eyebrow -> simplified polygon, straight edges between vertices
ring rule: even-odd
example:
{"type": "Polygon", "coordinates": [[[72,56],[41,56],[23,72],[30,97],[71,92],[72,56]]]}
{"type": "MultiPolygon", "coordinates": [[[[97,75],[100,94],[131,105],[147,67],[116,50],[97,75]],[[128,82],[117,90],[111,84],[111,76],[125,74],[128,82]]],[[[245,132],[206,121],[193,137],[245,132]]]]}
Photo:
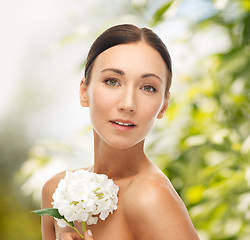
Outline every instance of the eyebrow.
{"type": "Polygon", "coordinates": [[[111,71],[116,73],[120,75],[125,75],[124,71],[114,68],[107,68],[101,71],[102,72],[111,71]]]}
{"type": "Polygon", "coordinates": [[[158,79],[163,83],[162,79],[157,75],[152,73],[145,73],[147,74],[143,74],[142,77],[143,78],[154,77],[158,79]]]}
{"type": "MultiPolygon", "coordinates": [[[[105,69],[104,69],[100,72],[103,72],[110,71],[118,74],[123,76],[124,75],[125,75],[124,71],[120,70],[121,69],[111,68],[107,68],[105,69]]],[[[163,83],[162,79],[157,75],[153,73],[146,73],[144,74],[140,77],[145,78],[154,77],[158,79],[163,83]]]]}

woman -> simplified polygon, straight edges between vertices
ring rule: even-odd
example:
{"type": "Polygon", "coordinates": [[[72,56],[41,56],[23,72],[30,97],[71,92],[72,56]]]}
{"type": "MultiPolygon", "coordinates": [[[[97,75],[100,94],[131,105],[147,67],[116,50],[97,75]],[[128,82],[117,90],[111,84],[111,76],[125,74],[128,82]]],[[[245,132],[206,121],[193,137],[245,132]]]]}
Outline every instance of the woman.
{"type": "MultiPolygon", "coordinates": [[[[89,171],[105,174],[119,186],[119,196],[118,209],[104,221],[100,221],[95,225],[86,226],[90,230],[85,233],[85,239],[106,240],[143,240],[188,239],[192,240],[199,239],[183,203],[168,179],[147,157],[144,152],[144,141],[156,118],[161,119],[167,109],[170,95],[169,91],[172,77],[171,60],[167,48],[155,33],[146,28],[138,28],[132,25],[127,24],[111,27],[99,36],[93,44],[88,55],[85,70],[85,76],[80,85],[80,102],[83,107],[89,107],[91,120],[93,125],[94,143],[94,165],[89,171]]],[[[43,240],[62,239],[81,239],[69,228],[59,228],[52,217],[44,216],[42,222],[43,240]]],[[[53,194],[59,181],[65,176],[65,171],[51,178],[44,186],[42,194],[42,208],[50,208],[53,194]]]]}

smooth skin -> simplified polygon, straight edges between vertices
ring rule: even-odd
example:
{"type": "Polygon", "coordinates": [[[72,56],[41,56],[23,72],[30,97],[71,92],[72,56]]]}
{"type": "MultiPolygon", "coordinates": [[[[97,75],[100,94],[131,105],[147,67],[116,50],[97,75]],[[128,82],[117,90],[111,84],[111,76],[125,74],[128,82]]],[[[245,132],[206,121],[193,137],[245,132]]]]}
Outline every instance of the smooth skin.
{"type": "MultiPolygon", "coordinates": [[[[199,239],[185,206],[168,179],[147,157],[144,152],[144,141],[155,120],[162,118],[168,106],[169,95],[165,94],[167,74],[167,70],[164,62],[159,53],[145,42],[134,43],[117,45],[101,53],[96,59],[92,71],[89,86],[84,85],[85,78],[81,81],[80,90],[80,102],[83,107],[89,107],[90,115],[93,126],[94,140],[94,165],[92,169],[95,173],[102,173],[113,179],[120,189],[118,195],[118,209],[104,221],[100,220],[94,225],[86,226],[94,235],[89,237],[85,232],[86,239],[105,240],[193,240],[199,239]],[[119,126],[117,122],[134,124],[129,127],[119,126]]],[[[59,228],[52,217],[43,216],[42,223],[43,240],[50,240],[61,239],[65,240],[80,239],[70,227],[59,228]]],[[[59,181],[65,176],[65,171],[56,175],[44,185],[42,195],[42,208],[51,207],[52,197],[59,181]]],[[[75,223],[79,230],[82,224],[75,223]]]]}

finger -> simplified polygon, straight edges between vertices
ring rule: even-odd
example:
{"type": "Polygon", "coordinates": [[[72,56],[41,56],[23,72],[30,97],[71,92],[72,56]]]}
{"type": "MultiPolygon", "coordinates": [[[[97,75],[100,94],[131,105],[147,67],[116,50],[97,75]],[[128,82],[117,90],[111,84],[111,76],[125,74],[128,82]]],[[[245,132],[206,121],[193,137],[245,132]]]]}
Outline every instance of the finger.
{"type": "Polygon", "coordinates": [[[88,229],[84,234],[84,239],[87,240],[94,240],[92,233],[90,229],[88,229]]]}
{"type": "Polygon", "coordinates": [[[73,232],[65,232],[67,233],[63,233],[61,237],[62,240],[81,240],[81,238],[77,233],[73,232]]]}

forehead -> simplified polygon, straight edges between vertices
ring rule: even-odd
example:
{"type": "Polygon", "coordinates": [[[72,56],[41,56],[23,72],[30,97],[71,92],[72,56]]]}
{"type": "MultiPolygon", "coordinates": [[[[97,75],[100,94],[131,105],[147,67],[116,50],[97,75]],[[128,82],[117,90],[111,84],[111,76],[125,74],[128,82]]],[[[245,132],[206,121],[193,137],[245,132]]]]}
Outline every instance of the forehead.
{"type": "Polygon", "coordinates": [[[139,75],[147,73],[153,73],[158,75],[162,79],[166,82],[167,76],[167,69],[164,61],[161,56],[159,52],[152,47],[146,43],[142,42],[135,42],[137,43],[122,44],[112,47],[106,50],[99,55],[96,59],[93,66],[92,73],[93,75],[97,74],[106,68],[115,68],[123,70],[127,75],[139,75]]]}

